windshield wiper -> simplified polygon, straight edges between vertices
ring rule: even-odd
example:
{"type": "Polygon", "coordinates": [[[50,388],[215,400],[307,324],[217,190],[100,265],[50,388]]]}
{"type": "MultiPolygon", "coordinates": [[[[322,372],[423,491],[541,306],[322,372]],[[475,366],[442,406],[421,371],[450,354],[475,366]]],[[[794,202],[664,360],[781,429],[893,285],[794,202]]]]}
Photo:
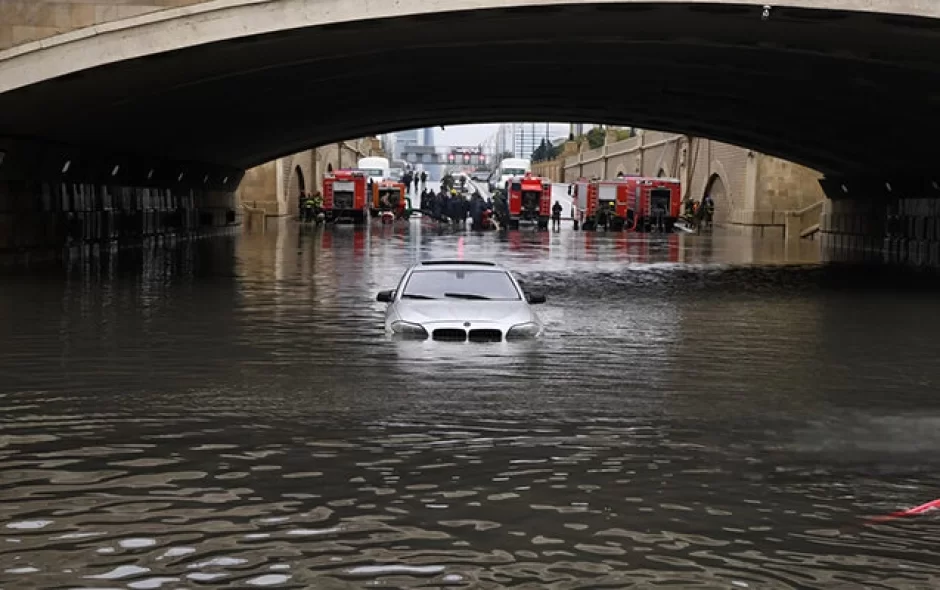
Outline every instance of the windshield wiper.
{"type": "Polygon", "coordinates": [[[454,298],[474,300],[489,300],[490,298],[482,295],[466,293],[444,293],[444,296],[450,298],[454,298]]]}
{"type": "Polygon", "coordinates": [[[406,299],[411,299],[432,300],[437,298],[431,296],[420,294],[414,294],[406,293],[401,296],[401,298],[406,299]]]}

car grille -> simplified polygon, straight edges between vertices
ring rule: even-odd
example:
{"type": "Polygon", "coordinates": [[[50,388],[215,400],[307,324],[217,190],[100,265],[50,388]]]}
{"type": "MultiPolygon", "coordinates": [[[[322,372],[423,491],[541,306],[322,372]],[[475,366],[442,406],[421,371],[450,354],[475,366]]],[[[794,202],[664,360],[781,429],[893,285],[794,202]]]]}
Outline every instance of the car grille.
{"type": "Polygon", "coordinates": [[[465,330],[461,329],[435,329],[433,332],[433,340],[450,341],[465,341],[467,338],[467,334],[465,330]]]}
{"type": "Polygon", "coordinates": [[[469,340],[475,342],[498,342],[502,341],[502,334],[500,330],[496,329],[475,329],[469,331],[469,340]]]}

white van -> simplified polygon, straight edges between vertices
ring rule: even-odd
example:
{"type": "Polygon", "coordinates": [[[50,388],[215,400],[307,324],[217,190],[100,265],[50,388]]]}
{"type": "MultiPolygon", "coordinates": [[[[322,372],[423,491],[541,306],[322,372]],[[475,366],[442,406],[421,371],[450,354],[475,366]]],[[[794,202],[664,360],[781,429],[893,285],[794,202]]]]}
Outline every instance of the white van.
{"type": "Polygon", "coordinates": [[[517,176],[523,176],[527,173],[531,172],[531,163],[529,159],[515,158],[506,158],[501,161],[497,170],[494,176],[493,188],[504,189],[507,181],[511,178],[517,176]]]}
{"type": "Polygon", "coordinates": [[[367,157],[358,160],[357,168],[367,174],[374,182],[380,182],[391,177],[391,172],[390,163],[388,158],[374,157],[367,157]]]}

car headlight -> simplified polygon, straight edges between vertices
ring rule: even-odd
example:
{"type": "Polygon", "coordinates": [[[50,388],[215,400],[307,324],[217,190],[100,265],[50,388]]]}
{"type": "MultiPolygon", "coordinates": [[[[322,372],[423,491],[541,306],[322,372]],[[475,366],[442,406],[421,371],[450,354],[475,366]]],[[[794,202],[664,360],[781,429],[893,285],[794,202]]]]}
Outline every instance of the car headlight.
{"type": "Polygon", "coordinates": [[[406,337],[419,338],[427,338],[428,334],[425,328],[419,324],[403,321],[394,321],[391,325],[391,329],[394,334],[406,337]]]}
{"type": "Polygon", "coordinates": [[[537,323],[531,322],[513,325],[506,334],[506,339],[527,339],[537,337],[541,329],[537,323]]]}

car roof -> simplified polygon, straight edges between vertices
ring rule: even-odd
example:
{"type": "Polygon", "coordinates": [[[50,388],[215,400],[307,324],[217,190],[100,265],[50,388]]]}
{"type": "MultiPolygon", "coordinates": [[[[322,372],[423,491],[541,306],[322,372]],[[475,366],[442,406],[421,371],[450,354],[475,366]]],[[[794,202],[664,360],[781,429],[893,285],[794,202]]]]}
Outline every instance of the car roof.
{"type": "Polygon", "coordinates": [[[502,271],[507,271],[495,262],[471,260],[426,260],[413,265],[412,270],[424,269],[447,270],[461,269],[462,270],[472,269],[502,271]]]}

